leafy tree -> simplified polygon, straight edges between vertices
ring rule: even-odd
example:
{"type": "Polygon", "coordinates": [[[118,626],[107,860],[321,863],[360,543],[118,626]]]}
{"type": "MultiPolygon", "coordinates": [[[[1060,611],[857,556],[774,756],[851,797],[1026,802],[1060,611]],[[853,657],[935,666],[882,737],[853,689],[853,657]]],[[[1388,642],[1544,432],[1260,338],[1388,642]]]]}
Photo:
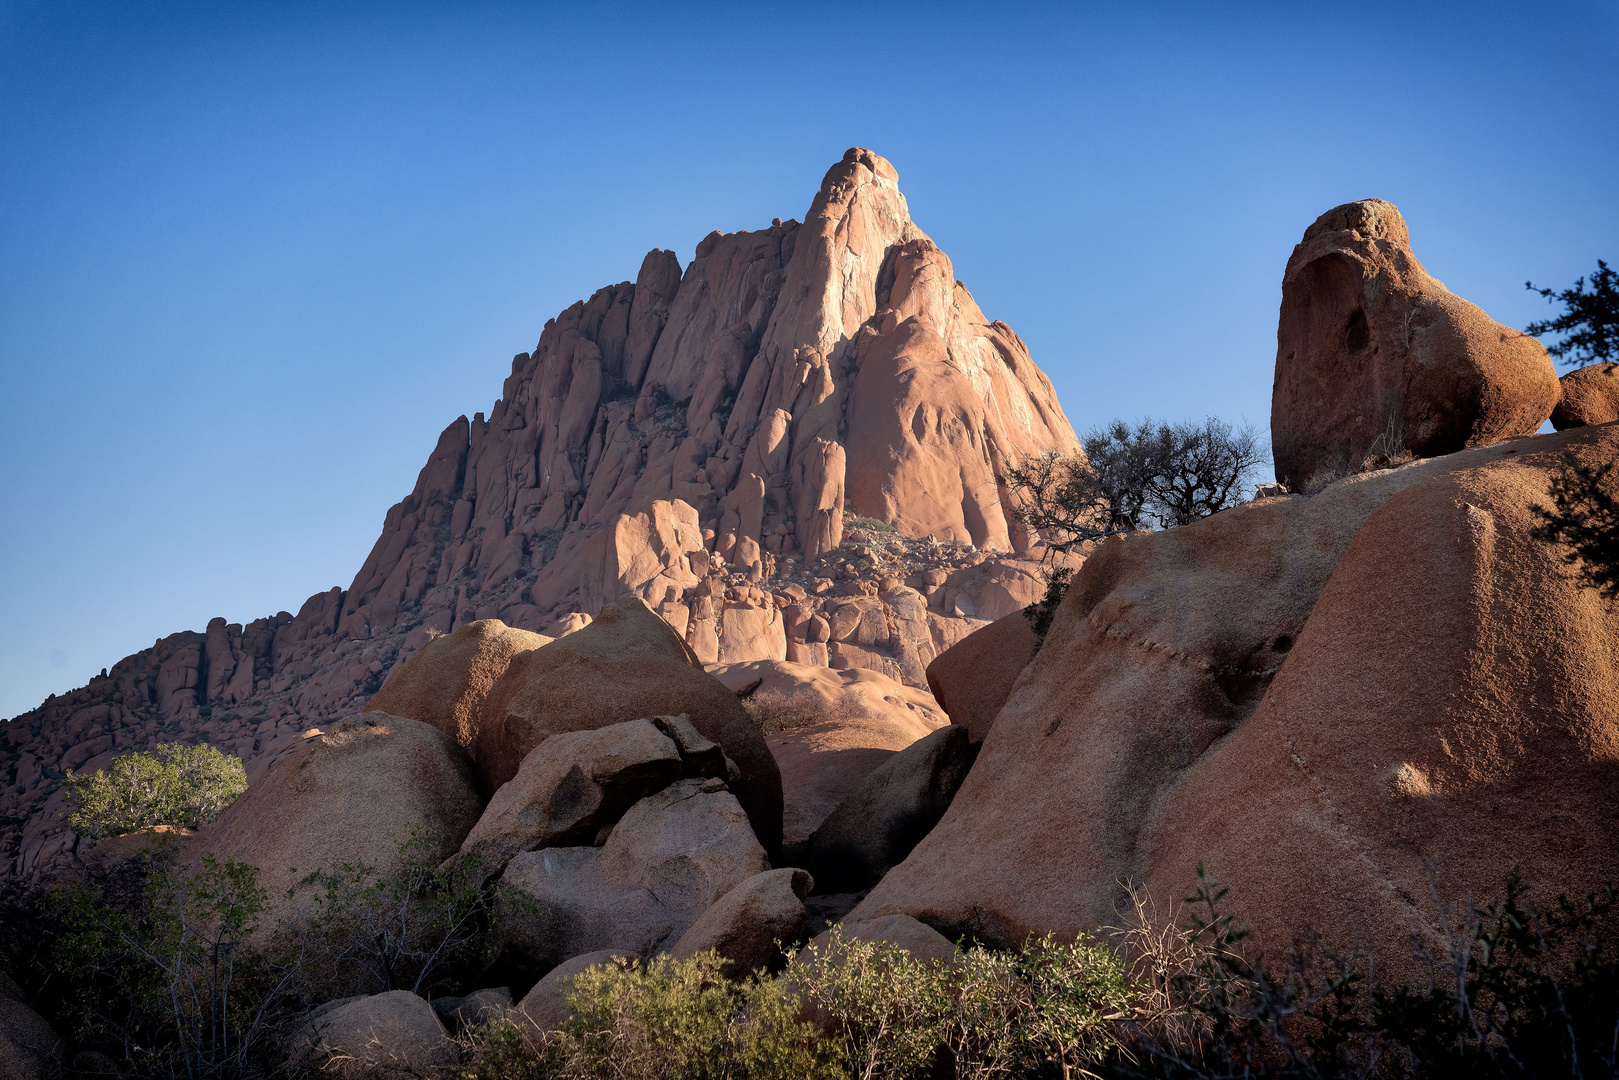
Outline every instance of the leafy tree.
{"type": "Polygon", "coordinates": [[[1572,453],[1565,452],[1563,468],[1551,481],[1552,509],[1537,504],[1530,509],[1543,522],[1531,530],[1530,536],[1545,542],[1570,545],[1563,557],[1565,562],[1578,567],[1578,578],[1582,584],[1598,589],[1607,597],[1619,596],[1619,502],[1603,485],[1615,465],[1612,461],[1595,468],[1580,464],[1572,453]]]}
{"type": "Polygon", "coordinates": [[[55,925],[52,968],[65,989],[62,1003],[80,1041],[106,1054],[117,1074],[193,1080],[262,1076],[274,1067],[276,1030],[300,1012],[305,1003],[297,990],[304,955],[297,950],[272,958],[250,945],[267,901],[253,866],[206,855],[195,873],[179,872],[172,848],[160,847],[150,860],[138,904],[119,906],[84,884],[69,885],[52,894],[47,903],[55,925]]]}
{"type": "Polygon", "coordinates": [[[68,773],[65,780],[74,808],[67,820],[73,831],[94,843],[102,839],[160,825],[196,828],[215,820],[248,786],[242,761],[207,745],[161,744],[151,753],[138,752],[116,758],[102,771],[88,775],[68,773]]]}
{"type": "Polygon", "coordinates": [[[1527,281],[1526,288],[1547,298],[1549,302],[1562,302],[1565,312],[1554,319],[1532,322],[1524,331],[1537,337],[1551,332],[1568,335],[1548,348],[1548,352],[1571,366],[1619,359],[1619,275],[1602,260],[1598,260],[1598,270],[1590,276],[1590,290],[1586,290],[1586,277],[1578,278],[1573,287],[1559,292],[1549,288],[1537,288],[1527,281]]]}

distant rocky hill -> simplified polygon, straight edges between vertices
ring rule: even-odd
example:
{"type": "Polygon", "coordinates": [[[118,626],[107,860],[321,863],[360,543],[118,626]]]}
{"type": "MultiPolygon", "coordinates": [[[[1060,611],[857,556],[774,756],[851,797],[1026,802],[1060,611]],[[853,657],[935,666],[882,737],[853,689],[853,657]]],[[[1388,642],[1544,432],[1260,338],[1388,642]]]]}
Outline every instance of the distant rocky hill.
{"type": "Polygon", "coordinates": [[[73,853],[77,841],[61,821],[63,770],[97,769],[116,754],[166,741],[208,741],[247,760],[253,782],[311,726],[359,709],[390,672],[435,635],[483,617],[558,636],[584,625],[605,604],[632,594],[649,602],[708,664],[774,659],[841,668],[867,668],[923,688],[928,661],[973,630],[1034,600],[1043,584],[995,477],[1005,461],[1049,449],[1075,453],[1080,446],[1049,382],[1010,327],[984,317],[940,250],[912,222],[892,165],[857,147],[828,171],[803,223],[778,220],[762,231],[708,235],[684,270],[670,251],[649,252],[635,280],[605,287],[548,322],[533,352],[519,354],[491,412],[453,421],[440,437],[410,494],[388,511],[377,543],[349,586],[315,594],[294,614],[173,634],[0,728],[0,877],[34,878],[73,853]]]}

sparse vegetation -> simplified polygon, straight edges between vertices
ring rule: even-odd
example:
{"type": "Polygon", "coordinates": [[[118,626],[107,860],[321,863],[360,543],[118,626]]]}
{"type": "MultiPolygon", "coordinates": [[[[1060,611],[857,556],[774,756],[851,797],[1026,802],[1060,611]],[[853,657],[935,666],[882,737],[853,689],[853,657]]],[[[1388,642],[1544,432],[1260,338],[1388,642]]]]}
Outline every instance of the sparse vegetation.
{"type": "Polygon", "coordinates": [[[162,744],[149,753],[137,752],[116,758],[103,770],[87,775],[68,772],[65,780],[72,809],[67,822],[74,832],[94,843],[102,839],[157,826],[196,828],[213,821],[248,787],[242,761],[207,745],[162,744]]]}
{"type": "Polygon", "coordinates": [[[1614,463],[1610,462],[1594,468],[1580,464],[1572,453],[1564,452],[1562,469],[1551,480],[1552,508],[1537,504],[1530,509],[1542,523],[1531,530],[1530,536],[1548,543],[1569,545],[1563,556],[1565,562],[1576,567],[1578,580],[1609,598],[1619,596],[1619,502],[1609,490],[1608,478],[1614,463]]]}
{"type": "Polygon", "coordinates": [[[1585,277],[1578,278],[1573,287],[1559,292],[1549,288],[1537,288],[1530,282],[1525,283],[1526,289],[1537,292],[1551,302],[1562,302],[1564,312],[1554,319],[1531,322],[1524,331],[1536,337],[1551,333],[1567,335],[1546,350],[1570,366],[1619,360],[1619,275],[1602,260],[1598,260],[1597,269],[1591,276],[1588,291],[1585,277]]]}

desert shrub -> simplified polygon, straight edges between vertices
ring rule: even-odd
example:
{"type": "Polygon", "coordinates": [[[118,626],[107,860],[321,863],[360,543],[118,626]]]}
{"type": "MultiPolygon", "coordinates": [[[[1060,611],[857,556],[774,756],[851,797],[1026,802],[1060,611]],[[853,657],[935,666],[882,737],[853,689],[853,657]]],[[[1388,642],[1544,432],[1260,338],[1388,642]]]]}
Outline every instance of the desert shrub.
{"type": "Polygon", "coordinates": [[[647,963],[623,960],[593,967],[574,977],[568,997],[573,1014],[560,1031],[544,1032],[510,1019],[497,1021],[477,1034],[467,1074],[473,1080],[504,1080],[551,1077],[573,1080],[662,1080],[673,1077],[708,1080],[834,1080],[842,1075],[833,1045],[799,1015],[799,1002],[784,982],[762,975],[734,983],[723,976],[724,960],[711,950],[680,961],[663,954],[647,963]]]}
{"type": "Polygon", "coordinates": [[[896,526],[883,520],[857,515],[850,515],[845,518],[845,529],[860,528],[883,533],[893,533],[897,532],[896,526]]]}
{"type": "Polygon", "coordinates": [[[305,1003],[298,990],[304,954],[298,950],[274,957],[250,945],[267,898],[251,865],[205,856],[198,871],[182,874],[164,852],[150,861],[140,905],[115,907],[87,885],[72,885],[54,892],[45,903],[56,931],[51,965],[63,986],[58,999],[77,1039],[101,1056],[106,1068],[119,1075],[201,1078],[258,1076],[274,1069],[274,1036],[279,1024],[299,1014],[305,1003]]]}
{"type": "Polygon", "coordinates": [[[1111,949],[1083,937],[1067,943],[1052,936],[1030,939],[1020,952],[972,946],[959,951],[954,963],[919,959],[894,944],[849,938],[836,928],[824,944],[813,943],[787,973],[810,1004],[825,1015],[840,1044],[848,1073],[858,1078],[919,1076],[934,1066],[943,1054],[961,1080],[1007,1075],[1032,1076],[1050,1068],[1064,1078],[1084,1074],[1117,1047],[1114,1027],[1129,999],[1122,965],[1111,949]]]}
{"type": "Polygon", "coordinates": [[[452,869],[443,869],[437,856],[443,837],[438,829],[415,827],[398,844],[401,867],[386,873],[359,860],[309,874],[299,887],[309,891],[314,911],[305,923],[284,930],[285,934],[307,939],[317,960],[309,976],[319,988],[371,994],[403,989],[424,995],[443,986],[463,966],[485,960],[492,943],[490,920],[497,899],[520,905],[533,902],[524,893],[483,888],[482,863],[477,859],[462,860],[452,869]]]}
{"type": "Polygon", "coordinates": [[[138,752],[116,758],[102,771],[87,775],[67,773],[65,781],[73,807],[67,822],[75,833],[92,841],[156,826],[196,828],[215,820],[247,787],[243,762],[208,745],[161,744],[150,753],[138,752]]]}
{"type": "Polygon", "coordinates": [[[757,691],[742,700],[743,709],[767,736],[829,720],[846,718],[846,710],[834,706],[811,694],[790,694],[772,688],[757,691]]]}
{"type": "Polygon", "coordinates": [[[1494,1078],[1613,1076],[1619,1068],[1619,925],[1611,887],[1577,902],[1562,896],[1546,911],[1525,902],[1526,888],[1515,870],[1508,878],[1504,898],[1478,907],[1439,908],[1444,945],[1416,952],[1429,976],[1425,986],[1371,986],[1369,962],[1309,934],[1294,941],[1277,966],[1248,958],[1241,944],[1246,933],[1221,906],[1226,892],[1209,881],[1200,867],[1194,914],[1185,927],[1152,927],[1146,918],[1125,935],[1134,995],[1131,1052],[1115,1061],[1115,1070],[1124,1075],[1163,1077],[1345,1077],[1392,1076],[1494,1078]]]}

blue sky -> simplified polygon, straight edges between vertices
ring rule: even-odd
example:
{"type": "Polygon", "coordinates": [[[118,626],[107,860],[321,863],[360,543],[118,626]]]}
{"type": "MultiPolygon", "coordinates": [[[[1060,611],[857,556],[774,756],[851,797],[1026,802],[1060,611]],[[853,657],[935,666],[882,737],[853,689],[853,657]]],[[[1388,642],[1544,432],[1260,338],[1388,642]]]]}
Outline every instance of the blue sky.
{"type": "Polygon", "coordinates": [[[1375,195],[1400,205],[1427,269],[1501,321],[1520,326],[1550,310],[1522,282],[1566,285],[1619,248],[1619,5],[1605,4],[1306,5],[664,4],[659,5],[0,3],[0,697],[0,717],[21,712],[168,632],[295,609],[309,593],[348,582],[449,420],[491,406],[514,353],[531,348],[546,318],[603,285],[632,278],[647,248],[671,247],[686,261],[703,235],[802,216],[825,168],[857,143],[893,160],[917,222],[937,240],[986,311],[1022,334],[1080,431],[1118,416],[1268,421],[1280,276],[1291,246],[1320,211],[1375,195]]]}

